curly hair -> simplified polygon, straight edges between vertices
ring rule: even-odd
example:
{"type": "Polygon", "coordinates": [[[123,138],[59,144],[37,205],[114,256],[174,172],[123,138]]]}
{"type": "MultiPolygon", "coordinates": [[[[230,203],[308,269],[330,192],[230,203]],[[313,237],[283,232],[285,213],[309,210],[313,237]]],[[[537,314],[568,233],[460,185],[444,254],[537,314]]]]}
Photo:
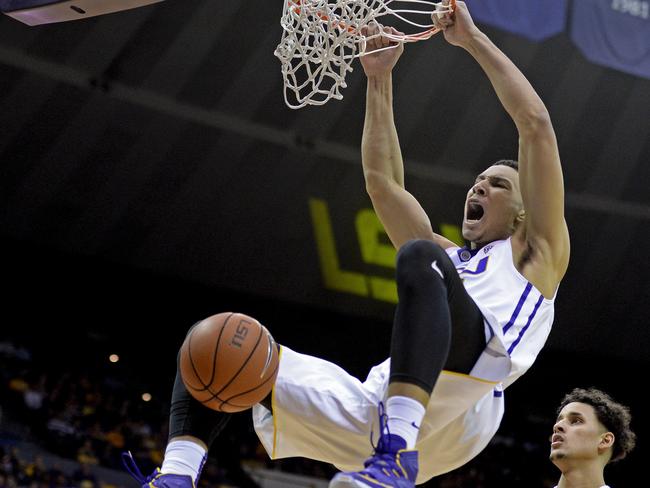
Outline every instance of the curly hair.
{"type": "Polygon", "coordinates": [[[607,394],[595,388],[582,389],[576,388],[564,397],[557,411],[558,414],[567,404],[575,402],[583,403],[592,406],[599,421],[605,426],[607,430],[613,433],[615,437],[612,454],[612,456],[609,462],[614,462],[623,459],[628,453],[632,451],[636,443],[636,434],[630,429],[631,415],[628,407],[616,402],[607,394]]]}

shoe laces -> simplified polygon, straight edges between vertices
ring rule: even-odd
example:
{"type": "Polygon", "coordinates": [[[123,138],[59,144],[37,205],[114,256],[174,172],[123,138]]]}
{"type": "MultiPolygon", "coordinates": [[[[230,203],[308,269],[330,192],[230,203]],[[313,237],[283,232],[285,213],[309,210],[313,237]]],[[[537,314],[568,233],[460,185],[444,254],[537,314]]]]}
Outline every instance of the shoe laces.
{"type": "Polygon", "coordinates": [[[378,405],[379,425],[379,437],[376,445],[374,442],[374,432],[371,430],[370,438],[370,442],[373,448],[375,455],[378,455],[388,453],[393,453],[396,451],[391,448],[391,442],[390,444],[391,435],[388,423],[388,415],[385,410],[384,403],[380,401],[378,405]]]}
{"type": "Polygon", "coordinates": [[[127,452],[122,452],[121,456],[123,465],[130,475],[135,479],[142,485],[148,484],[159,475],[160,471],[157,467],[151,475],[145,477],[142,473],[134,459],[130,451],[125,451],[127,452]]]}
{"type": "Polygon", "coordinates": [[[402,469],[398,464],[396,460],[396,452],[391,447],[390,438],[390,430],[388,426],[388,417],[383,402],[379,402],[378,406],[379,422],[379,428],[380,434],[376,445],[374,442],[374,432],[371,431],[370,440],[374,450],[373,455],[364,462],[364,468],[368,468],[382,470],[388,469],[393,474],[402,477],[402,469]]]}

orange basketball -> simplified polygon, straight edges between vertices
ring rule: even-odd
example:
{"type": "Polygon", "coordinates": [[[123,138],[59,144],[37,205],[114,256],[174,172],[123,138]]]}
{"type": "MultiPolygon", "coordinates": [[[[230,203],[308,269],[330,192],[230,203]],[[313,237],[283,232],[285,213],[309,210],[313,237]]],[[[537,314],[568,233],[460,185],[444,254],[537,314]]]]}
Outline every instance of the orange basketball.
{"type": "Polygon", "coordinates": [[[217,411],[232,413],[248,409],[266,397],[271,390],[277,376],[279,364],[278,348],[268,330],[255,319],[243,314],[229,312],[211,316],[196,324],[187,335],[181,347],[180,356],[180,373],[184,384],[191,395],[206,406],[217,411]]]}

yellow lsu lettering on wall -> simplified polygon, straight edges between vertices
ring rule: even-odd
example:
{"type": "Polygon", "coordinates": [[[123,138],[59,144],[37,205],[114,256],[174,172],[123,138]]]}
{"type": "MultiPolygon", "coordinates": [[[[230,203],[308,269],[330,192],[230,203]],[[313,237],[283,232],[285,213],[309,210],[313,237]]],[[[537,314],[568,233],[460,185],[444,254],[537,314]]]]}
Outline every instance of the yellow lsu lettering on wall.
{"type": "MultiPolygon", "coordinates": [[[[358,295],[392,303],[397,303],[397,290],[395,280],[342,269],[339,261],[333,229],[327,204],[323,199],[309,198],[309,205],[320,262],[322,275],[325,287],[332,290],[358,295]]],[[[396,249],[391,245],[381,242],[382,235],[386,235],[385,229],[374,211],[366,208],[358,211],[355,220],[356,231],[361,257],[365,263],[391,268],[395,268],[396,249]]],[[[440,233],[448,239],[463,246],[463,241],[460,228],[456,225],[446,224],[440,224],[440,233]]]]}

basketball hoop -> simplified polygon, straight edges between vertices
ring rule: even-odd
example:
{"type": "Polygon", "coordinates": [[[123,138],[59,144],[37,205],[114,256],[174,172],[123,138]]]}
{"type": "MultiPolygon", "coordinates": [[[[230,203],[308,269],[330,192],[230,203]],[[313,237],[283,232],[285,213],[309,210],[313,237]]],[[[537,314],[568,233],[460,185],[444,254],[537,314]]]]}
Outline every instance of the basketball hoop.
{"type": "MultiPolygon", "coordinates": [[[[414,42],[427,39],[440,31],[431,22],[431,16],[434,12],[439,15],[454,12],[455,0],[447,4],[425,0],[285,0],[281,23],[283,30],[282,38],[274,53],[281,61],[284,84],[284,96],[286,104],[291,108],[296,109],[309,105],[322,105],[332,98],[342,99],[341,89],[346,87],[345,77],[352,68],[351,64],[355,58],[365,55],[367,41],[376,37],[383,36],[397,42],[414,42]],[[421,30],[409,34],[397,35],[386,32],[367,37],[362,34],[362,29],[383,16],[390,16],[421,30]]],[[[396,46],[390,46],[382,49],[390,49],[396,46]]]]}

